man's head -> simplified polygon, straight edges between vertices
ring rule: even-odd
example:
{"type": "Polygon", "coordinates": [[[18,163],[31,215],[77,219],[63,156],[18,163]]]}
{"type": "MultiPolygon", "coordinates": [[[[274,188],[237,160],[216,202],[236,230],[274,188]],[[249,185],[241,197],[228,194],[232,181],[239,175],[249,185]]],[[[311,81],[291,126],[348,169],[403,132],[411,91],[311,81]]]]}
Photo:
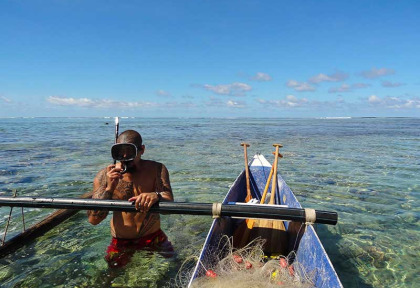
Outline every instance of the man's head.
{"type": "MultiPolygon", "coordinates": [[[[144,153],[145,147],[142,143],[142,139],[141,135],[137,132],[133,130],[127,130],[123,132],[122,132],[117,139],[117,144],[121,144],[126,143],[134,144],[137,148],[137,156],[132,160],[141,159],[141,155],[144,153]]],[[[128,160],[130,161],[122,161],[120,160],[122,163],[127,169],[127,171],[132,171],[135,167],[135,162],[137,161],[128,160]]],[[[120,151],[116,153],[117,155],[122,153],[122,151],[120,151]]],[[[119,145],[115,145],[113,146],[117,146],[119,145]]]]}
{"type": "Polygon", "coordinates": [[[143,150],[142,139],[141,135],[136,131],[132,130],[127,130],[123,132],[118,136],[117,143],[131,143],[135,145],[139,151],[142,150],[143,150]]]}

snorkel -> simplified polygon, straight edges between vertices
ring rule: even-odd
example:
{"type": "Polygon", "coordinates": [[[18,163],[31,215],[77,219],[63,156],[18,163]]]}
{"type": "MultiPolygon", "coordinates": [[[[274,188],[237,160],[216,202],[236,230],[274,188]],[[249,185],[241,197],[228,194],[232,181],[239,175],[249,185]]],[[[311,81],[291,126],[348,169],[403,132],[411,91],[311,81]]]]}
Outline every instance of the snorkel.
{"type": "MultiPolygon", "coordinates": [[[[117,142],[117,141],[119,134],[119,117],[115,117],[115,139],[114,144],[118,143],[117,142]]],[[[116,164],[116,160],[114,157],[114,165],[116,164]]]]}
{"type": "MultiPolygon", "coordinates": [[[[119,134],[119,117],[115,117],[115,139],[114,144],[117,144],[117,142],[119,134]]],[[[127,172],[127,165],[125,165],[122,161],[121,163],[121,167],[122,169],[120,173],[123,174],[127,172]]],[[[114,162],[113,160],[114,166],[118,160],[114,158],[114,162]]]]}
{"type": "Polygon", "coordinates": [[[121,162],[122,171],[121,169],[120,173],[121,175],[127,173],[127,164],[126,166],[124,162],[121,162]]]}
{"type": "Polygon", "coordinates": [[[120,173],[121,175],[127,173],[128,171],[128,166],[130,166],[126,164],[131,162],[133,161],[122,161],[120,162],[121,164],[122,171],[121,169],[120,173]]]}

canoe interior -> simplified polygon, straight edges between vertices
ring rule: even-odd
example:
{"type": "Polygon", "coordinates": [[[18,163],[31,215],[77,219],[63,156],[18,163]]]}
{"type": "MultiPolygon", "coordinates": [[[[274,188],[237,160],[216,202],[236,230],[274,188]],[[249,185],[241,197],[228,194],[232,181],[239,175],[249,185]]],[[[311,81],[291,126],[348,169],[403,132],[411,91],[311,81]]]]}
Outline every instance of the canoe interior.
{"type": "MultiPolygon", "coordinates": [[[[331,262],[314,229],[311,225],[305,227],[298,223],[285,221],[284,224],[288,235],[288,252],[295,251],[296,255],[296,259],[305,269],[307,273],[314,273],[314,277],[315,287],[343,287],[333,267],[331,262]]],[[[230,237],[241,223],[244,219],[233,219],[229,217],[223,217],[214,220],[209,231],[199,258],[203,265],[198,263],[191,278],[190,286],[194,278],[199,277],[206,273],[203,267],[210,267],[214,265],[211,261],[217,261],[214,256],[216,252],[219,255],[223,254],[219,242],[221,236],[226,235],[230,237]]],[[[261,155],[255,155],[250,164],[250,173],[251,191],[253,198],[260,200],[272,165],[261,155]]],[[[278,187],[275,197],[276,204],[286,205],[293,208],[302,208],[300,204],[291,190],[280,175],[277,175],[278,179],[278,187]]],[[[246,195],[246,180],[244,170],[237,178],[224,199],[223,204],[231,202],[244,202],[246,195]]],[[[269,187],[269,193],[272,187],[269,187]]]]}

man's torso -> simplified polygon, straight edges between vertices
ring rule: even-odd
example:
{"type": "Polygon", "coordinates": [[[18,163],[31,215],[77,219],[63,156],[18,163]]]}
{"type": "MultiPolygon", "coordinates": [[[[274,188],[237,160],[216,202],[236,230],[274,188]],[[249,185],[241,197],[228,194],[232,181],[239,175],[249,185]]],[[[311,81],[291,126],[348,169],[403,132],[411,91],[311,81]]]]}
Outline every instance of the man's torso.
{"type": "MultiPolygon", "coordinates": [[[[162,189],[161,184],[160,173],[162,168],[162,164],[152,161],[142,159],[140,168],[132,173],[125,173],[123,179],[120,179],[118,184],[113,194],[113,199],[118,200],[126,200],[141,193],[159,191],[162,189]]],[[[155,232],[160,229],[160,218],[158,213],[133,213],[114,211],[111,223],[111,235],[116,238],[129,239],[138,238],[155,232]]]]}

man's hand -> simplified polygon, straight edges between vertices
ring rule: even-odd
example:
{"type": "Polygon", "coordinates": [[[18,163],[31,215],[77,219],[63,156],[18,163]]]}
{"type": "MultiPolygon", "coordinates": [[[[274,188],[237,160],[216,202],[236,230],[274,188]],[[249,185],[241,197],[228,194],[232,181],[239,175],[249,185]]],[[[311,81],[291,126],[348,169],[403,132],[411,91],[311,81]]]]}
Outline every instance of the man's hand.
{"type": "Polygon", "coordinates": [[[135,201],[135,205],[136,209],[143,213],[144,212],[148,212],[150,208],[151,207],[157,202],[159,201],[159,197],[157,193],[155,192],[146,192],[134,197],[131,197],[131,198],[127,200],[131,202],[135,201]]]}
{"type": "Polygon", "coordinates": [[[108,166],[107,167],[107,171],[106,175],[107,185],[106,190],[110,191],[112,194],[115,189],[116,188],[120,178],[121,180],[123,176],[120,172],[122,171],[120,164],[119,166],[112,164],[108,166]]]}

